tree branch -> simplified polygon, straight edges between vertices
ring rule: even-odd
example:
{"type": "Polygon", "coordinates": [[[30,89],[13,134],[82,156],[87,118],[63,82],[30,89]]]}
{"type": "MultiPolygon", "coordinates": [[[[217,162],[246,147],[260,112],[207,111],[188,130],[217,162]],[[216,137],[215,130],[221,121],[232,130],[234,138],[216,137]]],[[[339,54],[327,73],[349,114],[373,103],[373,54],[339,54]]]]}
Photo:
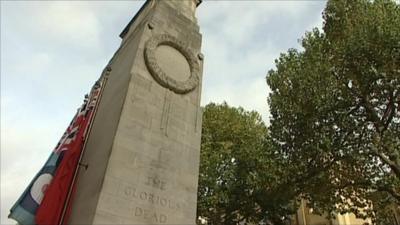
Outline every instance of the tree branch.
{"type": "Polygon", "coordinates": [[[381,186],[378,186],[377,189],[379,191],[383,191],[389,193],[392,197],[396,199],[399,204],[400,202],[400,193],[397,192],[394,188],[390,188],[381,186]]]}
{"type": "Polygon", "coordinates": [[[372,150],[375,156],[376,155],[378,157],[391,168],[394,174],[400,179],[400,165],[395,164],[392,160],[389,159],[386,155],[381,152],[380,153],[376,147],[373,147],[372,150]]]}
{"type": "Polygon", "coordinates": [[[384,114],[381,119],[381,120],[383,123],[383,128],[381,132],[383,133],[387,129],[393,118],[395,114],[395,101],[394,103],[395,96],[392,95],[394,94],[391,94],[384,114]]]}

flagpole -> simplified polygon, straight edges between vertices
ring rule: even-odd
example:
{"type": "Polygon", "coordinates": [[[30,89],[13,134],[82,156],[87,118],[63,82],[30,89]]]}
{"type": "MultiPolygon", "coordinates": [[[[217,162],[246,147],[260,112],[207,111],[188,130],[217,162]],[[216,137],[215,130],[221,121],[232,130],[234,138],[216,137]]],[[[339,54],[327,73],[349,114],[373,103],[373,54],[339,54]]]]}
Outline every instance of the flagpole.
{"type": "MultiPolygon", "coordinates": [[[[84,151],[87,143],[87,138],[90,135],[95,117],[97,113],[99,103],[100,103],[104,89],[105,89],[108,79],[109,75],[111,71],[112,70],[110,66],[106,66],[106,71],[104,75],[104,80],[102,85],[100,91],[97,101],[94,108],[93,115],[90,121],[89,122],[89,127],[85,136],[85,137],[81,153],[80,154],[78,163],[75,169],[72,181],[69,188],[67,197],[64,204],[63,209],[60,220],[58,224],[62,225],[65,218],[66,213],[71,197],[73,191],[79,168],[82,164],[81,163],[83,156],[84,151]]],[[[87,170],[87,165],[85,167],[87,170]]],[[[90,104],[89,101],[88,104],[90,104]]]]}

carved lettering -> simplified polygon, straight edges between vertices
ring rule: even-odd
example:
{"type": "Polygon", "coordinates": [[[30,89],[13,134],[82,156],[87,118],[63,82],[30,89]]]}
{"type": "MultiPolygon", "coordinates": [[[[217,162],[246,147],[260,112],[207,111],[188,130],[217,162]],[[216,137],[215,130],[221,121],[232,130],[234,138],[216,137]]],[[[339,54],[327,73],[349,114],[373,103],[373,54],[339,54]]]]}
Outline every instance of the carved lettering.
{"type": "Polygon", "coordinates": [[[123,193],[127,198],[141,200],[142,202],[146,202],[151,204],[153,205],[157,205],[165,208],[174,209],[180,209],[181,207],[182,206],[178,203],[173,201],[172,200],[165,197],[144,191],[139,191],[135,188],[130,186],[126,186],[123,191],[123,193]]]}
{"type": "Polygon", "coordinates": [[[163,181],[157,177],[147,177],[147,180],[145,184],[152,187],[157,188],[161,190],[165,190],[166,183],[167,182],[163,181]]]}
{"type": "Polygon", "coordinates": [[[161,213],[156,213],[155,211],[139,208],[141,207],[136,207],[134,213],[135,216],[137,217],[141,217],[147,220],[150,220],[155,223],[159,223],[162,224],[167,222],[167,217],[166,215],[161,213]]]}
{"type": "Polygon", "coordinates": [[[133,198],[137,198],[136,193],[136,189],[131,187],[127,186],[124,191],[125,195],[135,197],[133,198]]]}
{"type": "Polygon", "coordinates": [[[148,198],[150,203],[154,204],[154,195],[153,194],[149,194],[148,198]]]}
{"type": "Polygon", "coordinates": [[[141,216],[143,214],[143,210],[141,208],[137,207],[136,206],[135,212],[135,216],[141,216]]]}
{"type": "Polygon", "coordinates": [[[166,206],[167,204],[167,200],[163,198],[160,200],[160,205],[162,206],[166,206]]]}
{"type": "Polygon", "coordinates": [[[147,193],[145,192],[141,192],[140,195],[140,199],[142,200],[146,200],[147,198],[147,193]]]}

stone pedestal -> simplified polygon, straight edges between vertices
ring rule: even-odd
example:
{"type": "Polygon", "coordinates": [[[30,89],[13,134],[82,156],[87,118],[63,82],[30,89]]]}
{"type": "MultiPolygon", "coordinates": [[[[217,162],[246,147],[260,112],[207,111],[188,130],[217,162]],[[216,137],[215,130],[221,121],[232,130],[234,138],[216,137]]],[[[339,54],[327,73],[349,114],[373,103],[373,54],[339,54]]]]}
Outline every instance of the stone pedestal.
{"type": "Polygon", "coordinates": [[[120,47],[111,60],[109,65],[112,69],[98,109],[81,163],[88,164],[88,168],[79,170],[78,177],[69,224],[195,224],[200,143],[201,133],[201,116],[200,101],[203,57],[200,52],[201,42],[201,35],[194,15],[196,6],[200,3],[195,0],[180,1],[176,0],[167,1],[149,0],[123,31],[121,35],[123,39],[120,47]]]}

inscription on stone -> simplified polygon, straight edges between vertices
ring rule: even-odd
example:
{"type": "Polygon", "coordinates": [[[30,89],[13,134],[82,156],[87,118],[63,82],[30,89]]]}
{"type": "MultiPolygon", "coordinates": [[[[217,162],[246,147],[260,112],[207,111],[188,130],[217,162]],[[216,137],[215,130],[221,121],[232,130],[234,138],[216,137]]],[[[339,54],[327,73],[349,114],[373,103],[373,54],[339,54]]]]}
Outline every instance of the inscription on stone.
{"type": "Polygon", "coordinates": [[[161,207],[175,210],[181,208],[180,204],[166,197],[145,191],[140,191],[135,188],[130,186],[126,186],[123,193],[125,196],[131,199],[136,199],[141,201],[145,203],[149,203],[156,206],[161,206],[161,207]]]}
{"type": "Polygon", "coordinates": [[[105,90],[85,148],[85,161],[92,163],[97,168],[78,172],[79,180],[71,214],[71,219],[67,224],[140,224],[144,225],[195,224],[196,218],[196,204],[198,172],[201,138],[201,112],[200,103],[203,56],[199,55],[201,44],[201,36],[195,15],[195,7],[202,0],[173,0],[165,1],[147,0],[139,14],[133,18],[121,35],[123,40],[119,49],[110,61],[110,65],[113,69],[105,90]]]}
{"type": "Polygon", "coordinates": [[[154,223],[165,224],[167,221],[167,216],[163,214],[150,210],[139,208],[141,207],[136,207],[134,211],[134,215],[137,217],[140,217],[146,219],[144,220],[149,220],[154,223]]]}
{"type": "Polygon", "coordinates": [[[166,182],[162,180],[156,176],[152,177],[148,176],[150,177],[147,177],[147,182],[146,180],[145,184],[152,187],[157,188],[161,190],[165,190],[166,182]]]}

